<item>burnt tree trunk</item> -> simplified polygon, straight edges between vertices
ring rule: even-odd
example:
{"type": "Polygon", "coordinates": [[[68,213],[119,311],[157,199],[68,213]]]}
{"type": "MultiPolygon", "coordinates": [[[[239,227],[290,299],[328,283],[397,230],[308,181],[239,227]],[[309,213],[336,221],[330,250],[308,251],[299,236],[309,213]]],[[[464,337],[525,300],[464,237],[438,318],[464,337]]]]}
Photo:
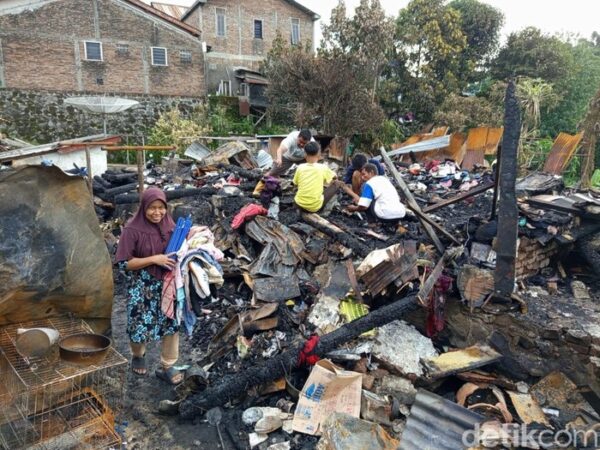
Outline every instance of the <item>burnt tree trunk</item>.
{"type": "MultiPolygon", "coordinates": [[[[181,402],[179,410],[181,416],[186,419],[190,419],[203,413],[210,408],[221,405],[244,394],[251,387],[283,377],[293,369],[296,365],[303,346],[300,345],[243,372],[225,377],[215,385],[208,388],[202,392],[191,396],[181,402]]],[[[356,338],[365,332],[384,325],[400,318],[406,313],[417,306],[416,296],[412,295],[385,306],[343,326],[332,332],[322,336],[313,354],[321,356],[337,348],[342,344],[356,338]]]]}
{"type": "Polygon", "coordinates": [[[505,101],[504,130],[501,157],[499,161],[499,180],[500,193],[498,210],[497,259],[494,276],[495,292],[501,297],[509,297],[514,291],[516,268],[515,264],[517,247],[518,217],[518,212],[515,189],[517,173],[517,161],[521,127],[520,108],[515,92],[515,83],[512,79],[507,86],[505,101]]]}

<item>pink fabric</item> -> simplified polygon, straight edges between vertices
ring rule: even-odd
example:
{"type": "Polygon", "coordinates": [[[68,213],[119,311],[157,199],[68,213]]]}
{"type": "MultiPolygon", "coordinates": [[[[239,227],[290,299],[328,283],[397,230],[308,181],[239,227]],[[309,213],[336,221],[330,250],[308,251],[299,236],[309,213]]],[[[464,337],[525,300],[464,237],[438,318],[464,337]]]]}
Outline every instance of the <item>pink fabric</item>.
{"type": "MultiPolygon", "coordinates": [[[[116,254],[116,262],[127,261],[133,258],[143,258],[164,253],[172,233],[175,227],[175,224],[168,210],[165,216],[159,224],[154,224],[148,221],[145,216],[145,212],[148,208],[150,204],[156,200],[160,200],[167,206],[166,196],[163,191],[157,188],[149,188],[142,194],[141,203],[135,215],[126,225],[120,238],[116,254]]],[[[154,278],[162,279],[163,275],[167,271],[157,265],[152,265],[146,269],[154,278]]]]}
{"type": "Polygon", "coordinates": [[[234,230],[239,228],[247,221],[253,218],[258,215],[267,215],[269,211],[260,205],[254,204],[248,204],[241,209],[232,220],[232,227],[234,230]]]}
{"type": "Polygon", "coordinates": [[[163,280],[163,284],[161,305],[161,309],[164,314],[171,319],[175,319],[176,303],[176,276],[175,274],[176,270],[165,273],[163,280]]]}

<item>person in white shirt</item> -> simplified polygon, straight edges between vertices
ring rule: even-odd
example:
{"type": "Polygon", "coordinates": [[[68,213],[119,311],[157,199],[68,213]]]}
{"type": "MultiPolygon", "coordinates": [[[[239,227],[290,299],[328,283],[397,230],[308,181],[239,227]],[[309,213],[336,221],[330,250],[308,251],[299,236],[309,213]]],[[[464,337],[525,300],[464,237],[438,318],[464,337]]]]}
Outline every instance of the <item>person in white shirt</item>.
{"type": "Polygon", "coordinates": [[[356,204],[348,206],[347,210],[351,212],[360,211],[366,211],[368,216],[373,219],[383,222],[392,223],[396,223],[406,215],[406,208],[401,202],[397,191],[389,179],[385,176],[378,175],[378,169],[374,164],[368,163],[361,169],[361,175],[364,182],[360,196],[356,194],[349,188],[344,189],[353,199],[356,204]]]}

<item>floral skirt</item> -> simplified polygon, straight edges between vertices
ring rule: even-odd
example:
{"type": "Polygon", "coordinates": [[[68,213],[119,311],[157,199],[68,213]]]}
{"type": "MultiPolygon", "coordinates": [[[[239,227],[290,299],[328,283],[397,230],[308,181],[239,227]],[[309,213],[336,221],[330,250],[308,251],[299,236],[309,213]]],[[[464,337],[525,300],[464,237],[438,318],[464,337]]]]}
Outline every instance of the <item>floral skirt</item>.
{"type": "Polygon", "coordinates": [[[126,263],[122,262],[119,266],[126,276],[128,287],[128,296],[127,311],[128,315],[127,326],[127,332],[132,342],[137,343],[145,343],[151,341],[160,340],[163,336],[177,333],[179,329],[176,321],[165,316],[161,308],[161,299],[163,282],[155,278],[146,270],[129,271],[125,270],[126,263]]]}

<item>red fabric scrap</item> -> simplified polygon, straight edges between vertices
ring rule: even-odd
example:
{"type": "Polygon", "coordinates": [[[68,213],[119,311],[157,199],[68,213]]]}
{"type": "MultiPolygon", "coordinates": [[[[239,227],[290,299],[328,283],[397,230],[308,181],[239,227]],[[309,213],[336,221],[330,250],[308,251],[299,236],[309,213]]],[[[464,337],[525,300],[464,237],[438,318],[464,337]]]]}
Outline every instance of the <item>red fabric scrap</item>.
{"type": "Polygon", "coordinates": [[[443,274],[437,280],[428,305],[428,313],[426,323],[426,333],[429,338],[433,337],[444,329],[445,321],[445,293],[451,288],[453,279],[450,277],[443,274]]]}
{"type": "Polygon", "coordinates": [[[313,365],[320,360],[320,356],[313,354],[313,353],[320,339],[318,335],[314,335],[304,343],[304,346],[299,355],[297,367],[304,365],[313,365]]]}
{"type": "Polygon", "coordinates": [[[267,215],[269,211],[260,205],[254,204],[248,204],[242,208],[235,216],[232,221],[232,227],[234,230],[239,228],[247,221],[253,218],[258,215],[267,215]]]}

